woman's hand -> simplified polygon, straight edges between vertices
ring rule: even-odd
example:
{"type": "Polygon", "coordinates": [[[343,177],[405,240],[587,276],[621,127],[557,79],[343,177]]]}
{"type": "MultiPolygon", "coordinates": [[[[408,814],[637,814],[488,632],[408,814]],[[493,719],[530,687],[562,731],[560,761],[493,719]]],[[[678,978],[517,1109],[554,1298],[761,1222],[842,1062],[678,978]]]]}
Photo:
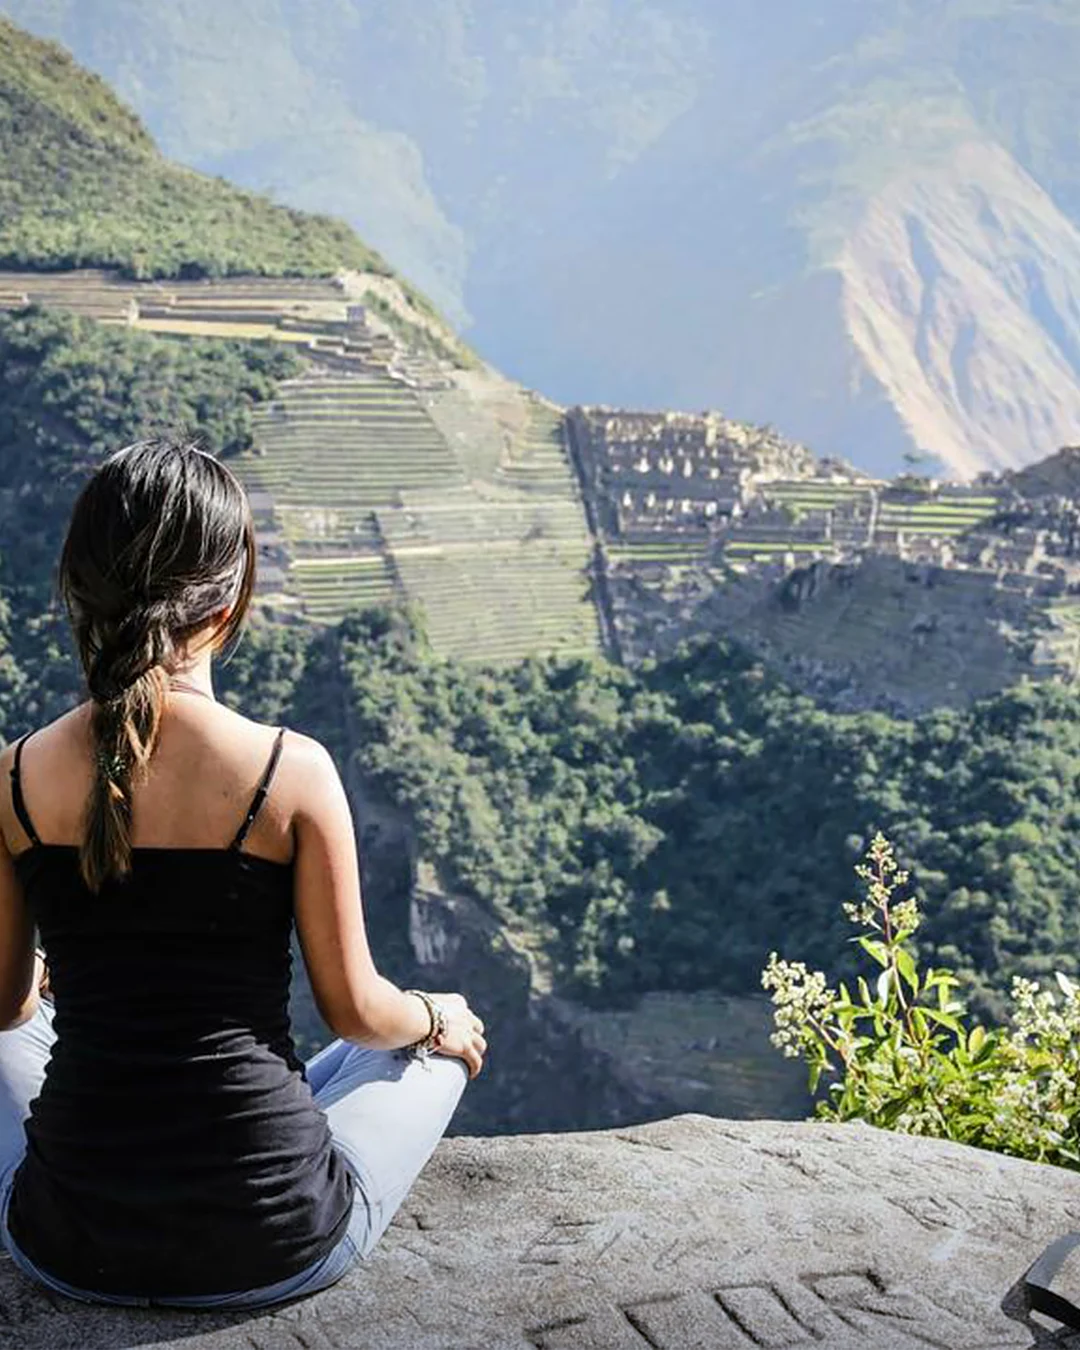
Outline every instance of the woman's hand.
{"type": "Polygon", "coordinates": [[[40,949],[35,950],[35,978],[38,990],[39,996],[51,999],[51,991],[48,967],[44,952],[40,949]]]}
{"type": "Polygon", "coordinates": [[[463,1059],[467,1064],[470,1080],[479,1074],[487,1047],[487,1043],[483,1035],[484,1023],[470,1008],[464,996],[459,993],[439,993],[428,991],[431,998],[442,1006],[446,1013],[447,1031],[433,1052],[463,1059]]]}

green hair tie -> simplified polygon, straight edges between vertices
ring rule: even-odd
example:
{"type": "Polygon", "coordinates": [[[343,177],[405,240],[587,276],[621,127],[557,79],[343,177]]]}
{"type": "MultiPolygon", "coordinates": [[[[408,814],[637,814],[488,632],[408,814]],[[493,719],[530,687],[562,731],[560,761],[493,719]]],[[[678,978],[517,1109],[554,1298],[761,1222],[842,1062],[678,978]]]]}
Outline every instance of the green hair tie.
{"type": "Polygon", "coordinates": [[[110,755],[99,749],[96,753],[96,761],[99,769],[110,779],[117,780],[122,776],[125,768],[125,760],[121,754],[110,755]]]}

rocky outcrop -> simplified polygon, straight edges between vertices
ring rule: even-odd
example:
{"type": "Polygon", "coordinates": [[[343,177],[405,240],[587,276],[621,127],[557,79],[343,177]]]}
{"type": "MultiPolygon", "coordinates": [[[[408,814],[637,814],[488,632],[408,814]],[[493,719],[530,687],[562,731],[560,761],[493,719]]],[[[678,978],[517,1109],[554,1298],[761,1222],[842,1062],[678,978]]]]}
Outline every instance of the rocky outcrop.
{"type": "Polygon", "coordinates": [[[438,885],[433,868],[422,864],[409,902],[411,935],[416,956],[415,980],[422,988],[462,991],[484,1018],[489,1049],[483,1070],[455,1116],[454,1131],[505,1132],[587,1129],[660,1118],[678,1109],[671,1096],[625,1081],[607,1054],[588,1045],[569,1008],[560,999],[537,989],[529,956],[498,921],[468,896],[445,894],[438,885]]]}
{"type": "Polygon", "coordinates": [[[1052,1337],[1053,1320],[1025,1310],[1021,1278],[1050,1240],[1080,1225],[1080,1175],[948,1142],[893,1134],[859,1123],[734,1121],[690,1114],[620,1130],[442,1141],[372,1254],[332,1289],[271,1314],[248,1316],[91,1308],[45,1294],[0,1262],[0,1350],[471,1350],[967,1350],[1080,1346],[1080,1337],[1052,1337]]]}
{"type": "MultiPolygon", "coordinates": [[[[463,992],[485,1021],[489,1046],[484,1068],[454,1119],[452,1130],[479,1134],[596,1128],[668,1117],[687,1105],[666,1093],[626,1079],[613,1057],[589,1042],[578,1023],[573,1006],[541,987],[530,952],[474,898],[445,891],[434,867],[421,856],[408,813],[393,806],[349,763],[344,779],[356,823],[364,908],[371,944],[379,969],[404,987],[463,992]]],[[[315,1010],[299,960],[292,1011],[301,1053],[309,1054],[330,1036],[315,1010]]]]}

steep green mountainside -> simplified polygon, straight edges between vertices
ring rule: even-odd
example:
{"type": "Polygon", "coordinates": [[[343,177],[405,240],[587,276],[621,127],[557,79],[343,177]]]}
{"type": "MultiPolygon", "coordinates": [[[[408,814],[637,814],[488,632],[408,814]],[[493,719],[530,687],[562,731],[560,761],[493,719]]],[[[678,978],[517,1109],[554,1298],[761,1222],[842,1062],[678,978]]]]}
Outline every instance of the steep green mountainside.
{"type": "MultiPolygon", "coordinates": [[[[100,360],[98,378],[118,392],[133,366],[185,368],[217,389],[227,373],[214,341],[271,341],[279,350],[260,357],[275,374],[258,393],[269,406],[246,422],[242,439],[217,424],[210,394],[195,411],[216,450],[230,454],[251,495],[260,541],[260,601],[281,621],[327,621],[360,600],[419,597],[441,650],[475,659],[511,659],[542,646],[589,653],[598,643],[596,611],[587,593],[588,532],[563,439],[559,411],[481,364],[420,295],[390,272],[345,226],[285,209],[164,161],[135,118],[64,53],[3,23],[0,71],[0,141],[5,167],[0,206],[8,206],[0,234],[0,310],[18,316],[34,306],[93,319],[110,330],[109,336],[71,327],[40,342],[43,363],[66,343],[76,368],[95,388],[74,438],[98,448],[170,415],[189,421],[193,410],[182,398],[151,411],[136,395],[125,419],[100,400],[88,369],[100,360]],[[146,333],[192,344],[174,354],[146,333]],[[328,273],[324,278],[287,275],[304,269],[328,273]],[[5,229],[13,251],[2,254],[5,229]]],[[[48,445],[58,436],[42,393],[35,413],[48,445]]],[[[46,481],[42,505],[53,511],[54,483],[46,481]]],[[[56,532],[42,533],[34,547],[47,547],[56,532]]],[[[241,378],[236,400],[251,392],[241,378]]]]}
{"type": "Polygon", "coordinates": [[[85,319],[34,309],[0,316],[0,489],[0,625],[10,666],[0,669],[0,729],[4,734],[57,716],[77,700],[81,685],[67,626],[53,590],[54,570],[75,496],[87,473],[106,453],[141,436],[176,431],[197,436],[223,454],[231,455],[250,444],[253,407],[271,395],[278,381],[296,370],[297,360],[287,347],[272,344],[192,340],[178,343],[107,327],[85,319]]]}
{"type": "Polygon", "coordinates": [[[307,215],[165,161],[134,114],[120,103],[101,80],[82,69],[58,46],[35,39],[0,17],[0,139],[4,148],[4,170],[0,185],[0,264],[10,267],[70,268],[91,265],[116,265],[134,277],[220,275],[233,273],[290,274],[330,274],[344,267],[390,273],[388,266],[341,221],[307,215]]]}
{"type": "Polygon", "coordinates": [[[1080,416],[1080,169],[1074,147],[1080,100],[1080,13],[1066,0],[799,0],[609,4],[604,0],[531,0],[509,8],[486,0],[451,0],[420,12],[350,0],[315,9],[296,0],[190,0],[162,9],[127,0],[4,0],[2,8],[37,31],[61,38],[139,108],[171,154],[308,206],[343,214],[458,320],[475,316],[471,337],[502,368],[561,401],[721,409],[734,418],[773,422],[821,454],[839,454],[879,474],[896,471],[911,448],[935,455],[954,475],[1024,464],[1073,439],[1080,416]]]}

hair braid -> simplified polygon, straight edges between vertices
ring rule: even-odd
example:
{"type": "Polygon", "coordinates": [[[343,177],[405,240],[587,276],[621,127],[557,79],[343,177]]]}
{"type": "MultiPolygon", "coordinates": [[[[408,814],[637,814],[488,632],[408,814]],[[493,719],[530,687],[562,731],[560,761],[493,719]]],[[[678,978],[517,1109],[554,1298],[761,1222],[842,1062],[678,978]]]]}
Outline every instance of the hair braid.
{"type": "Polygon", "coordinates": [[[84,814],[78,866],[88,888],[96,894],[105,881],[130,874],[133,789],[146,776],[158,736],[170,673],[180,665],[188,638],[226,608],[231,612],[214,639],[223,648],[238,635],[253,593],[256,562],[254,525],[244,488],[228,468],[205,450],[191,443],[165,438],[135,443],[110,455],[96,470],[76,502],[60,559],[58,585],[71,621],[92,704],[93,779],[84,814]]]}
{"type": "Polygon", "coordinates": [[[127,876],[131,867],[132,789],[136,782],[144,780],[158,736],[167,683],[166,671],[176,652],[168,629],[169,604],[160,600],[129,610],[104,636],[89,667],[87,680],[93,703],[90,726],[94,752],[94,779],[86,807],[79,866],[87,886],[95,893],[108,876],[127,876]]]}

